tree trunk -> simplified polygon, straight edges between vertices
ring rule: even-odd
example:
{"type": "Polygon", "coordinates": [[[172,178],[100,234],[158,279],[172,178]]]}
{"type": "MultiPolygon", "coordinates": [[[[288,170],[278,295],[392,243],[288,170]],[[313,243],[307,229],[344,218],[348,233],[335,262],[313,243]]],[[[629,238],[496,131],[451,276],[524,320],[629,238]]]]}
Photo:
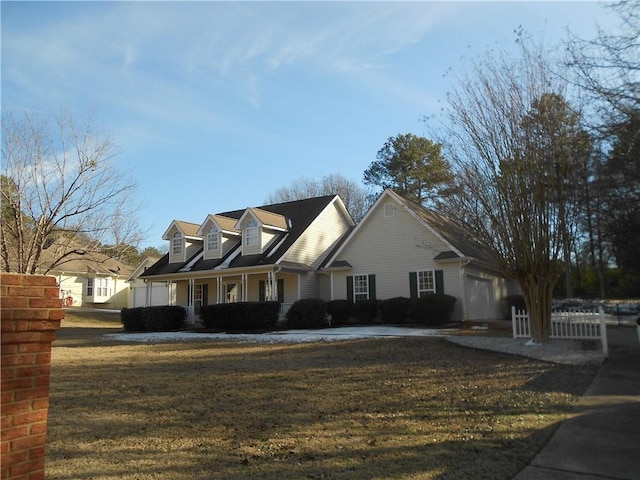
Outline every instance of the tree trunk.
{"type": "Polygon", "coordinates": [[[555,283],[547,278],[540,278],[536,275],[529,275],[519,281],[522,289],[528,313],[533,341],[536,343],[549,343],[550,339],[551,313],[553,287],[555,283]]]}

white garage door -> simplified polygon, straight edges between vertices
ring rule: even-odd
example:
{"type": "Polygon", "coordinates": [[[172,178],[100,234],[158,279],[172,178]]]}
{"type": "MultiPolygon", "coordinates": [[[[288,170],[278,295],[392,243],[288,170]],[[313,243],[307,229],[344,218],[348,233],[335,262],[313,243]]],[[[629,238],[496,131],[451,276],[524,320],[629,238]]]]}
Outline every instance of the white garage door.
{"type": "MultiPolygon", "coordinates": [[[[160,306],[168,304],[168,290],[166,286],[162,285],[156,285],[151,287],[151,306],[160,306]]],[[[145,307],[146,291],[146,287],[134,287],[133,292],[133,307],[145,307]]]]}
{"type": "Polygon", "coordinates": [[[494,317],[492,305],[492,294],[491,281],[477,277],[468,276],[466,281],[465,290],[467,296],[467,300],[468,309],[466,317],[470,320],[488,320],[494,317]]]}

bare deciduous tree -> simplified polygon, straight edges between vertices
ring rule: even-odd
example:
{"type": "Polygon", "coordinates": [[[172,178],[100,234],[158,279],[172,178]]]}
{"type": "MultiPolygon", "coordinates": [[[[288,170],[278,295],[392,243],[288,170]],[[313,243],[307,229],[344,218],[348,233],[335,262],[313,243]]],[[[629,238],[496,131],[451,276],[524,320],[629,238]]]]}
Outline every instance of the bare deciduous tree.
{"type": "Polygon", "coordinates": [[[356,183],[346,178],[339,174],[330,174],[318,180],[305,177],[300,178],[296,180],[289,186],[280,188],[266,198],[268,203],[286,202],[319,196],[338,194],[344,203],[347,210],[357,223],[366,213],[369,207],[372,203],[367,191],[356,183]]]}
{"type": "Polygon", "coordinates": [[[445,154],[454,167],[458,193],[447,201],[447,214],[469,228],[485,245],[489,246],[501,270],[521,286],[532,325],[532,335],[535,342],[549,342],[552,291],[563,270],[562,260],[566,244],[568,203],[570,196],[566,194],[567,176],[571,168],[567,160],[578,158],[584,148],[584,138],[574,139],[567,130],[565,121],[558,121],[558,112],[564,119],[572,117],[567,113],[570,105],[563,100],[563,84],[552,72],[540,47],[530,50],[522,40],[519,56],[489,54],[474,63],[472,73],[459,81],[457,87],[449,97],[449,107],[446,112],[445,154]]]}
{"type": "Polygon", "coordinates": [[[116,170],[112,161],[117,152],[114,142],[109,136],[97,132],[92,121],[76,122],[70,114],[51,115],[25,113],[18,116],[2,115],[2,221],[0,229],[0,250],[3,271],[31,274],[40,273],[45,274],[63,264],[71,257],[101,251],[105,244],[127,246],[137,245],[141,237],[135,213],[139,206],[131,201],[136,184],[116,170]]]}

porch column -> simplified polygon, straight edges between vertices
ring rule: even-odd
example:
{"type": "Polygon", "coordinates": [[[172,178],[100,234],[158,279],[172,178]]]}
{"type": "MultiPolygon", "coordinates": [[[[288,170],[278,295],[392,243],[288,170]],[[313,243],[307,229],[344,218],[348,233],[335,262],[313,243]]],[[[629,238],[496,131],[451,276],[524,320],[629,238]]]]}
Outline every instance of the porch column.
{"type": "Polygon", "coordinates": [[[167,304],[172,305],[174,305],[173,286],[173,281],[169,280],[166,285],[167,291],[167,304]]]}
{"type": "Polygon", "coordinates": [[[225,301],[223,283],[223,277],[221,276],[216,277],[217,283],[217,303],[224,303],[225,301]]]}
{"type": "Polygon", "coordinates": [[[194,299],[195,281],[192,277],[188,281],[188,306],[187,310],[188,314],[188,319],[189,323],[194,323],[195,319],[194,304],[194,299]]]}
{"type": "Polygon", "coordinates": [[[152,282],[149,280],[145,280],[145,298],[144,307],[148,307],[150,306],[150,302],[152,286],[152,282]]]}
{"type": "Polygon", "coordinates": [[[334,276],[333,271],[330,271],[330,299],[333,300],[334,300],[334,276]]]}
{"type": "Polygon", "coordinates": [[[248,280],[248,275],[246,274],[242,274],[241,281],[241,301],[246,302],[248,297],[248,291],[247,293],[248,287],[248,283],[247,278],[248,280]]]}
{"type": "Polygon", "coordinates": [[[275,272],[268,272],[268,278],[267,282],[268,290],[266,297],[267,300],[272,301],[277,300],[277,278],[275,272]]]}

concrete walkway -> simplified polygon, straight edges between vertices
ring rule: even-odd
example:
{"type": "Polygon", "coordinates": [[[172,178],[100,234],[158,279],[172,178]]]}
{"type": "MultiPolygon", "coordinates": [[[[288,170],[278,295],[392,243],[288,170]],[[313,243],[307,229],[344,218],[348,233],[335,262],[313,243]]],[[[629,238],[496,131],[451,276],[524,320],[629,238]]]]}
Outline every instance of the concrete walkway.
{"type": "Polygon", "coordinates": [[[610,336],[611,353],[594,381],[577,406],[576,415],[561,424],[550,441],[528,466],[517,475],[513,480],[595,480],[604,479],[627,480],[640,480],[640,347],[637,336],[628,335],[617,338],[610,336]]]}

